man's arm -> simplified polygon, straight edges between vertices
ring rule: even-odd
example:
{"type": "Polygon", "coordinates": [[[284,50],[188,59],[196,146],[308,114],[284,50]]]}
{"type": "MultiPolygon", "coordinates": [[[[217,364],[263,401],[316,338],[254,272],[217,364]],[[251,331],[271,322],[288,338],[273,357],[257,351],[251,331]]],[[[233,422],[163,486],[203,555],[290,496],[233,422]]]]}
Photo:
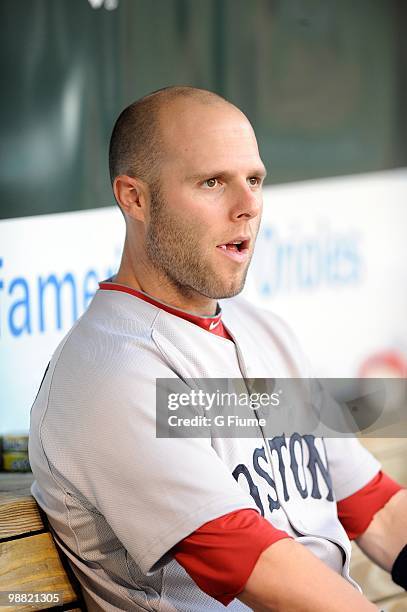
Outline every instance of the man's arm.
{"type": "Polygon", "coordinates": [[[283,539],[273,544],[264,551],[259,558],[251,575],[244,589],[238,598],[256,612],[345,612],[374,612],[378,609],[371,603],[348,582],[343,578],[333,571],[302,545],[290,539],[283,539]]]}
{"type": "Polygon", "coordinates": [[[384,569],[390,572],[396,558],[402,549],[407,543],[407,490],[404,489],[399,491],[387,502],[383,508],[376,513],[369,526],[363,534],[355,540],[363,551],[371,560],[384,569]]]}

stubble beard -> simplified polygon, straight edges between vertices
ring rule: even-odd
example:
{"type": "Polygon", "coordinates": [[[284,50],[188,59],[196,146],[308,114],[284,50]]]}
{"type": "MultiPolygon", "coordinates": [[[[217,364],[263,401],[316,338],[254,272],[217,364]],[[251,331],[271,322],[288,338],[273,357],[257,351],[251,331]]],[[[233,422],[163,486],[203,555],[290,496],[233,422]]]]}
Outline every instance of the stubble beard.
{"type": "Polygon", "coordinates": [[[151,187],[150,225],[146,237],[146,252],[150,263],[162,278],[163,283],[167,283],[177,290],[182,296],[188,298],[198,293],[211,299],[219,299],[232,297],[241,292],[244,286],[250,261],[246,264],[243,273],[231,275],[229,279],[220,276],[211,262],[211,250],[217,246],[209,247],[205,250],[198,238],[202,231],[202,227],[192,219],[176,219],[168,210],[165,200],[160,191],[159,186],[151,187]]]}

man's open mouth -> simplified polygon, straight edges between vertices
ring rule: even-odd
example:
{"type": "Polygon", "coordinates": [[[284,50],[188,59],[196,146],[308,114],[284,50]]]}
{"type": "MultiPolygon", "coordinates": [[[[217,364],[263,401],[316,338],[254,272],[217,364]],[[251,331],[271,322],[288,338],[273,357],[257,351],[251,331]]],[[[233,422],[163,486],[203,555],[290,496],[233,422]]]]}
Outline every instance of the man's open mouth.
{"type": "Polygon", "coordinates": [[[218,248],[232,252],[247,252],[249,247],[250,239],[248,238],[242,237],[216,246],[218,248]]]}
{"type": "Polygon", "coordinates": [[[224,243],[217,245],[216,249],[218,249],[226,256],[231,260],[239,264],[243,263],[248,260],[249,252],[250,238],[243,236],[239,236],[234,239],[224,243]]]}

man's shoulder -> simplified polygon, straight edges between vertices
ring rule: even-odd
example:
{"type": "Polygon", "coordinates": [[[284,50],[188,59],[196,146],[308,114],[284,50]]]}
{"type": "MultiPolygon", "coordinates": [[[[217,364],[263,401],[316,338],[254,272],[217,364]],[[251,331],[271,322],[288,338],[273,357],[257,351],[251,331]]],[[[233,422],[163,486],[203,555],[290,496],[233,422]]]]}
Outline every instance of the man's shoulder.
{"type": "Polygon", "coordinates": [[[60,371],[69,368],[75,369],[78,379],[91,373],[93,377],[96,371],[105,371],[106,375],[120,377],[129,372],[145,371],[162,361],[159,351],[156,350],[152,335],[155,320],[158,315],[157,308],[125,294],[104,291],[97,292],[88,308],[65,337],[54,354],[53,361],[60,371]]]}
{"type": "Polygon", "coordinates": [[[124,329],[128,326],[135,330],[152,327],[159,313],[159,309],[152,304],[126,292],[105,289],[97,291],[82,318],[85,323],[90,325],[95,324],[101,325],[104,323],[108,329],[115,329],[119,330],[124,329]]]}

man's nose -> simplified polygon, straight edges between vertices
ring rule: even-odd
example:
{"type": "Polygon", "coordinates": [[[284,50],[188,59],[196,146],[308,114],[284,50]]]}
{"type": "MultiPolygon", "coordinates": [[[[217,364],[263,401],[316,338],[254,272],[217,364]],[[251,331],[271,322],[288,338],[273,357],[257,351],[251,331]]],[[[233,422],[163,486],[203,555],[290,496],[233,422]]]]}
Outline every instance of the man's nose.
{"type": "Polygon", "coordinates": [[[235,192],[234,204],[232,208],[232,215],[234,219],[248,218],[247,219],[256,217],[261,211],[262,205],[262,195],[261,190],[254,191],[247,185],[246,187],[242,187],[236,194],[235,192]]]}

